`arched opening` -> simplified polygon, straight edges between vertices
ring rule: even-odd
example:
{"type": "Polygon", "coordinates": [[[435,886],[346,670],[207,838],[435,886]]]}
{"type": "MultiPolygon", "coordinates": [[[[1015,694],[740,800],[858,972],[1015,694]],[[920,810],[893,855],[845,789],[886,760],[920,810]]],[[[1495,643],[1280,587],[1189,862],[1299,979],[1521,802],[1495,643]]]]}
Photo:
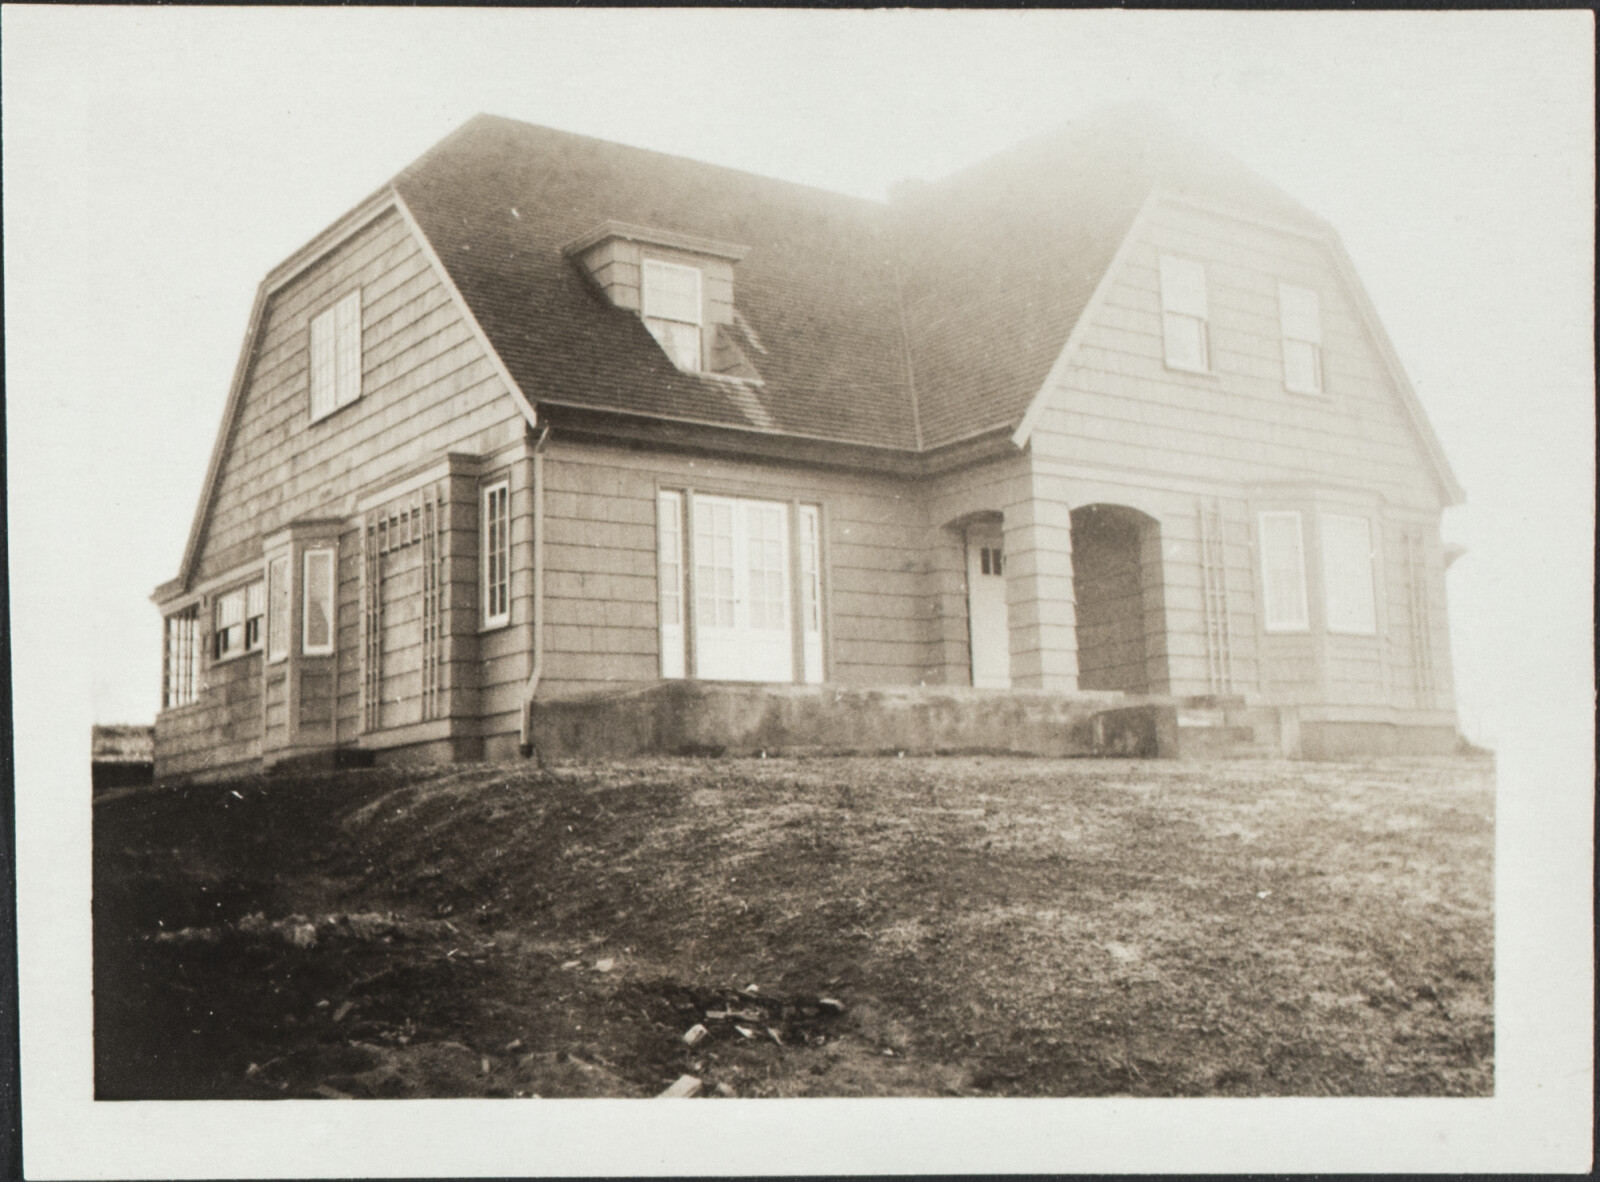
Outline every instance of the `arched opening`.
{"type": "Polygon", "coordinates": [[[1160,528],[1158,520],[1126,506],[1094,504],[1072,510],[1071,521],[1079,688],[1140,693],[1167,693],[1164,606],[1162,590],[1160,528]]]}

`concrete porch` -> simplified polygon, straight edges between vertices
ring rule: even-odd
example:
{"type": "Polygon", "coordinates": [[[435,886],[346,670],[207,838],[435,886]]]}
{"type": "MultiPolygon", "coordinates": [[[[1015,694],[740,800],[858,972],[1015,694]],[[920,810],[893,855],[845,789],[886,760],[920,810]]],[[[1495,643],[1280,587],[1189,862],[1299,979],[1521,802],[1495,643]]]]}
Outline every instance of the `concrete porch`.
{"type": "Polygon", "coordinates": [[[803,686],[700,681],[665,681],[639,687],[538,701],[533,705],[532,741],[541,758],[610,758],[643,755],[705,755],[898,753],[917,754],[998,753],[1052,756],[1240,758],[1293,756],[1296,737],[1275,708],[1247,705],[1242,698],[1181,698],[1102,691],[1072,693],[934,686],[857,688],[832,685],[803,686]]]}

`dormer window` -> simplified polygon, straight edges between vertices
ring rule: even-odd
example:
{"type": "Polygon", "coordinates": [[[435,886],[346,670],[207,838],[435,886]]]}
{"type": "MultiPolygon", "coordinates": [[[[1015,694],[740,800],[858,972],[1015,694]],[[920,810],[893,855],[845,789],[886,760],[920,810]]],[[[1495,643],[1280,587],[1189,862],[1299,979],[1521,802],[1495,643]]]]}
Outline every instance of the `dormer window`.
{"type": "Polygon", "coordinates": [[[641,263],[641,313],[646,326],[678,368],[690,372],[699,372],[702,367],[702,272],[694,267],[647,258],[641,263]]]}

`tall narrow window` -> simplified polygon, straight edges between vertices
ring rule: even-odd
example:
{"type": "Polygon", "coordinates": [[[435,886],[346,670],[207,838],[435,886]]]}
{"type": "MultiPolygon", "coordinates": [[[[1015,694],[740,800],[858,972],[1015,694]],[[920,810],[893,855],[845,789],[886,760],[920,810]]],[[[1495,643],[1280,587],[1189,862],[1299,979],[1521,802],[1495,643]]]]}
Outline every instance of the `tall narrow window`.
{"type": "Polygon", "coordinates": [[[1210,372],[1206,278],[1203,266],[1196,261],[1161,255],[1160,273],[1165,359],[1169,367],[1200,372],[1210,372]]]}
{"type": "Polygon", "coordinates": [[[505,480],[484,488],[482,496],[482,571],[484,627],[502,626],[510,622],[509,572],[510,564],[509,509],[509,487],[505,480]]]}
{"type": "Polygon", "coordinates": [[[265,613],[265,584],[263,580],[258,580],[246,587],[244,648],[248,651],[260,650],[263,646],[264,617],[265,613]]]}
{"type": "Polygon", "coordinates": [[[1263,620],[1267,632],[1306,631],[1309,627],[1307,610],[1301,523],[1301,515],[1293,510],[1260,513],[1260,549],[1264,603],[1263,620]]]}
{"type": "Polygon", "coordinates": [[[1316,291],[1279,283],[1280,313],[1286,389],[1295,393],[1318,394],[1323,392],[1323,382],[1319,296],[1316,291]]]}
{"type": "Polygon", "coordinates": [[[1375,635],[1377,630],[1370,523],[1365,517],[1325,514],[1319,519],[1327,628],[1329,632],[1356,635],[1375,635]]]}
{"type": "Polygon", "coordinates": [[[803,663],[803,681],[814,684],[823,682],[823,653],[821,623],[822,604],[819,511],[817,506],[803,504],[799,509],[801,616],[803,663]]]}
{"type": "Polygon", "coordinates": [[[310,418],[315,421],[358,399],[361,393],[361,293],[358,288],[312,319],[310,325],[310,418]]]}
{"type": "Polygon", "coordinates": [[[678,492],[661,492],[658,496],[658,573],[661,674],[663,678],[680,678],[685,677],[684,586],[682,519],[682,494],[678,492]]]}
{"type": "Polygon", "coordinates": [[[679,369],[694,372],[701,370],[701,337],[702,315],[701,274],[697,268],[648,259],[641,266],[642,314],[646,326],[679,369]]]}
{"type": "Polygon", "coordinates": [[[287,658],[290,645],[290,569],[288,556],[280,556],[270,561],[268,572],[267,652],[269,661],[275,662],[287,658]]]}
{"type": "Polygon", "coordinates": [[[697,497],[694,502],[695,532],[694,542],[696,613],[697,629],[714,628],[732,629],[735,625],[735,581],[733,504],[697,497]]]}
{"type": "Polygon", "coordinates": [[[197,700],[200,682],[202,640],[199,605],[196,604],[165,618],[163,698],[163,708],[170,708],[191,704],[197,700]]]}
{"type": "Polygon", "coordinates": [[[337,553],[331,549],[311,549],[304,552],[303,597],[304,607],[302,652],[307,655],[328,655],[334,651],[335,563],[337,553]]]}
{"type": "Polygon", "coordinates": [[[787,625],[786,565],[783,552],[786,536],[783,506],[747,502],[743,507],[745,519],[745,544],[750,628],[761,630],[784,629],[787,625]]]}

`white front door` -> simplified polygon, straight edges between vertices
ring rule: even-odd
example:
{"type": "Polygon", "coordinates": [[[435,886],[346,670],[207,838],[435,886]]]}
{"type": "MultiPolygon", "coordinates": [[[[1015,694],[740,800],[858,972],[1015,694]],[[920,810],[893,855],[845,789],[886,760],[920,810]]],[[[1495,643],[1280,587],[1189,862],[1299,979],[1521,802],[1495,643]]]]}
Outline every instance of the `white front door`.
{"type": "Polygon", "coordinates": [[[1010,688],[1009,634],[1004,571],[1003,535],[999,525],[981,524],[970,526],[966,532],[966,553],[972,676],[974,687],[1010,688]]]}
{"type": "Polygon", "coordinates": [[[693,498],[694,514],[693,556],[694,566],[696,676],[703,679],[772,682],[790,682],[794,676],[794,646],[790,610],[788,507],[783,504],[698,495],[693,498]]]}

